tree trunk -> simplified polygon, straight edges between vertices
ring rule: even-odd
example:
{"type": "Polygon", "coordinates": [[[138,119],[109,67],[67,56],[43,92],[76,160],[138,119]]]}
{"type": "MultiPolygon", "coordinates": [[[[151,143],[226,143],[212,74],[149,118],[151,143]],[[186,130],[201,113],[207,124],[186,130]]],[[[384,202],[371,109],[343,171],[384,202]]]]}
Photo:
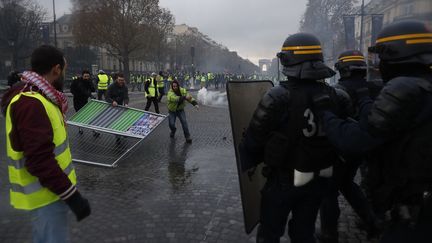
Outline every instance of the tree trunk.
{"type": "Polygon", "coordinates": [[[122,56],[124,70],[122,71],[125,73],[123,73],[127,83],[129,84],[130,82],[130,73],[129,60],[129,56],[126,54],[124,54],[123,57],[122,56]]]}
{"type": "Polygon", "coordinates": [[[17,51],[15,47],[13,47],[12,50],[11,67],[12,71],[14,71],[18,69],[18,55],[17,51]]]}

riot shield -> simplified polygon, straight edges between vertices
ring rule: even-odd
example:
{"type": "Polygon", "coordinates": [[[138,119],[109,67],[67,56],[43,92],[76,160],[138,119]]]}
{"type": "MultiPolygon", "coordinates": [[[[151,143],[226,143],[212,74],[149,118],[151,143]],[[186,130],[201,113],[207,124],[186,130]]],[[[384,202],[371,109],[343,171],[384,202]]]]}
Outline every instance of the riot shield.
{"type": "Polygon", "coordinates": [[[239,151],[239,146],[244,132],[248,126],[254,112],[259,102],[263,96],[274,84],[270,81],[230,81],[227,85],[227,94],[230,113],[231,122],[239,179],[244,218],[245,229],[247,234],[251,233],[259,221],[261,196],[260,192],[265,182],[265,178],[261,175],[262,163],[257,167],[248,170],[244,170],[244,160],[242,163],[239,151]]]}

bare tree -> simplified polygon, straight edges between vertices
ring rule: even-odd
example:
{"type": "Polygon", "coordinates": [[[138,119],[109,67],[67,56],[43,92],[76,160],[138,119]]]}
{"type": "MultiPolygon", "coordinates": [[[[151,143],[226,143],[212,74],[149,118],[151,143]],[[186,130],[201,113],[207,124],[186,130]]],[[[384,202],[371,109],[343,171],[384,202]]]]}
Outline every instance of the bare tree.
{"type": "Polygon", "coordinates": [[[358,0],[308,0],[307,7],[300,24],[300,31],[307,32],[317,35],[322,43],[326,55],[331,58],[334,59],[338,52],[342,51],[343,47],[343,37],[344,39],[343,30],[343,15],[351,14],[355,9],[355,4],[357,4],[358,0]]]}
{"type": "Polygon", "coordinates": [[[46,13],[41,6],[31,0],[0,0],[0,48],[3,53],[9,53],[12,67],[10,68],[15,69],[23,67],[23,65],[19,65],[22,60],[29,57],[33,49],[34,49],[41,39],[41,32],[40,30],[41,24],[45,17],[46,13]]]}
{"type": "Polygon", "coordinates": [[[166,19],[171,15],[168,10],[163,10],[158,6],[159,0],[95,0],[91,1],[85,0],[72,0],[73,6],[73,25],[74,35],[78,43],[92,45],[106,48],[110,55],[117,57],[119,61],[123,64],[125,76],[129,77],[129,61],[132,56],[138,55],[150,47],[149,41],[154,39],[150,37],[162,26],[166,27],[162,23],[166,23],[160,19],[166,19]]]}

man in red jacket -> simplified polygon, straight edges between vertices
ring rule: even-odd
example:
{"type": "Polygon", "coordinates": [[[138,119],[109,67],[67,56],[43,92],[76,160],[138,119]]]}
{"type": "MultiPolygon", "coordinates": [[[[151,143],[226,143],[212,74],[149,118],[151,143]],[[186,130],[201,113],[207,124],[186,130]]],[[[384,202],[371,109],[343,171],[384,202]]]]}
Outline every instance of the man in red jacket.
{"type": "Polygon", "coordinates": [[[72,163],[65,123],[65,115],[68,105],[66,96],[61,92],[66,65],[63,53],[54,47],[50,46],[41,46],[34,51],[31,57],[31,71],[24,72],[20,83],[11,88],[3,97],[1,104],[2,112],[6,119],[6,132],[9,180],[11,185],[10,198],[13,207],[27,211],[31,214],[33,229],[33,242],[68,242],[67,218],[68,205],[79,221],[90,215],[90,206],[87,200],[81,196],[76,187],[76,175],[72,163]]]}

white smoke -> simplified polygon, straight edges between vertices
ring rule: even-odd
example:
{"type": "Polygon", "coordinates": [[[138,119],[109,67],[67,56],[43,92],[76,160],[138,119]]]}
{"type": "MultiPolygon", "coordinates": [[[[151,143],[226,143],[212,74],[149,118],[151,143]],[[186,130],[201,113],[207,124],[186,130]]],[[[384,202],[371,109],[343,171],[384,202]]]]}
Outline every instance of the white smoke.
{"type": "Polygon", "coordinates": [[[226,92],[214,91],[209,91],[205,88],[203,86],[198,92],[197,99],[199,103],[204,105],[211,106],[225,106],[228,104],[227,99],[227,94],[226,92]]]}

